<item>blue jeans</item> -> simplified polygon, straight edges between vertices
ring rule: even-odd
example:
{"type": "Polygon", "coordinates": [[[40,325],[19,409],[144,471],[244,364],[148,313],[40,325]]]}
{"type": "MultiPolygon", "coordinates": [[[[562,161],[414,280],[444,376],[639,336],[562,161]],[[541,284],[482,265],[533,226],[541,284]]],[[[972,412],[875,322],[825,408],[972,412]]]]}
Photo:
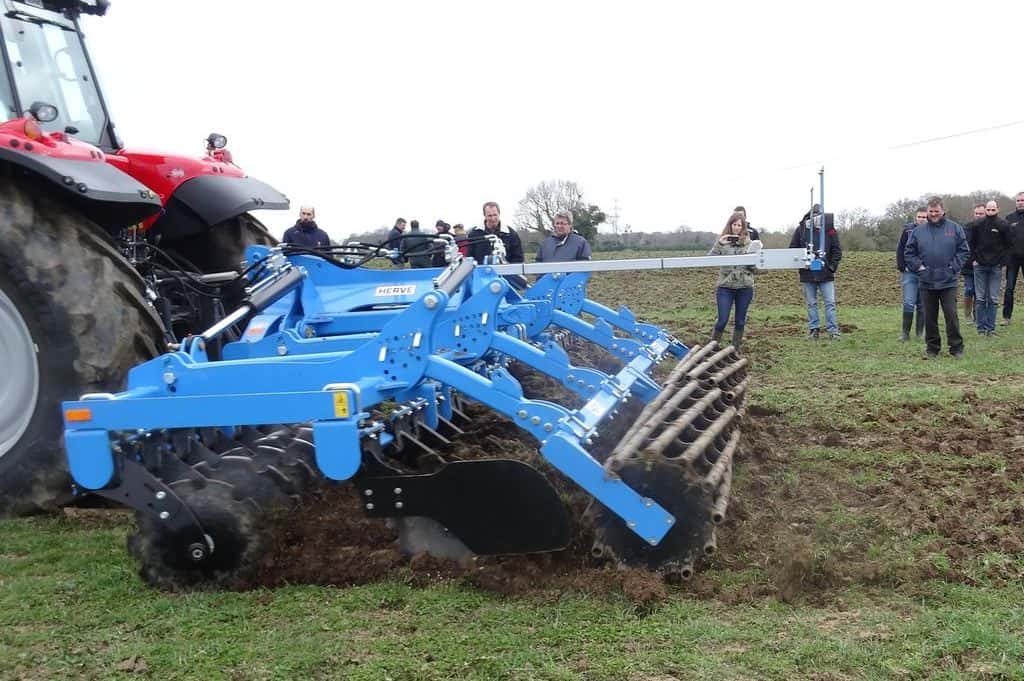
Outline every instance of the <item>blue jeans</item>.
{"type": "Polygon", "coordinates": [[[822,282],[806,282],[802,283],[808,314],[808,327],[812,330],[820,328],[820,324],[817,301],[819,293],[824,303],[826,322],[828,333],[839,333],[836,315],[836,309],[835,286],[834,281],[824,281],[822,282]]]}
{"type": "Polygon", "coordinates": [[[734,289],[723,287],[716,288],[717,318],[715,329],[719,333],[723,331],[728,323],[732,308],[735,304],[736,311],[734,327],[737,331],[744,330],[748,310],[753,298],[753,287],[734,289]]]}
{"type": "Polygon", "coordinates": [[[919,275],[915,272],[901,272],[901,283],[903,306],[903,310],[906,312],[920,311],[921,307],[919,292],[919,275]]]}
{"type": "Polygon", "coordinates": [[[977,322],[978,332],[995,331],[997,300],[1000,290],[1002,267],[998,265],[991,266],[975,264],[974,269],[975,290],[977,295],[976,300],[975,315],[977,322]]]}

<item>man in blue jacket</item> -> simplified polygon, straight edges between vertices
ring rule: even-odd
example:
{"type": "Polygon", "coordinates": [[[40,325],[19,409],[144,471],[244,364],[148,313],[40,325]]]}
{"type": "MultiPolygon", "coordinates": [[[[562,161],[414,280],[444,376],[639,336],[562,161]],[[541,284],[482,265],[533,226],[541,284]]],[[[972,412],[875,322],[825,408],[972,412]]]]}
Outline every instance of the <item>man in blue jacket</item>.
{"type": "Polygon", "coordinates": [[[945,322],[947,341],[950,354],[956,359],[962,359],[964,348],[957,315],[956,299],[959,275],[969,256],[969,248],[963,228],[958,224],[946,218],[943,204],[940,198],[936,197],[929,200],[927,207],[927,222],[915,228],[908,239],[904,255],[907,266],[918,273],[919,283],[925,319],[926,359],[938,357],[941,347],[941,339],[938,327],[938,312],[940,305],[945,322]]]}
{"type": "Polygon", "coordinates": [[[911,327],[915,326],[915,335],[919,338],[923,335],[924,322],[920,300],[918,275],[916,271],[912,271],[906,264],[904,256],[905,247],[911,233],[919,225],[924,224],[927,220],[927,208],[923,206],[916,210],[914,220],[905,224],[898,243],[897,252],[897,268],[901,275],[901,283],[903,306],[902,326],[899,341],[904,342],[909,341],[911,327]],[[914,318],[915,310],[917,315],[916,324],[914,326],[914,318]]]}

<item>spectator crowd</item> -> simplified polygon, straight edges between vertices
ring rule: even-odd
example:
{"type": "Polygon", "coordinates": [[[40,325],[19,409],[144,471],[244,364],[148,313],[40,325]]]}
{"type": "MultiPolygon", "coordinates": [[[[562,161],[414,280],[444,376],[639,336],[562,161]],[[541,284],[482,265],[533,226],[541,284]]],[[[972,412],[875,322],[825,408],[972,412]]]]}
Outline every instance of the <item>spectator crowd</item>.
{"type": "MultiPolygon", "coordinates": [[[[942,199],[935,197],[919,208],[904,226],[896,247],[896,267],[899,272],[902,297],[899,341],[924,338],[924,357],[930,359],[940,355],[942,340],[938,319],[941,310],[948,353],[957,360],[963,356],[964,348],[957,303],[961,293],[964,318],[982,336],[995,336],[999,306],[998,296],[1005,280],[1000,325],[1008,325],[1013,315],[1015,286],[1024,268],[1024,191],[1015,196],[1015,209],[1000,217],[998,201],[992,200],[974,206],[973,220],[962,226],[946,216],[942,199]]],[[[486,263],[498,241],[503,245],[505,263],[525,262],[522,240],[516,230],[502,223],[500,206],[492,200],[482,205],[482,225],[467,231],[463,224],[436,220],[433,233],[422,230],[418,221],[397,218],[384,243],[393,266],[417,268],[440,267],[447,265],[446,243],[454,244],[462,255],[486,263]]],[[[804,249],[814,256],[811,265],[800,269],[798,274],[807,310],[808,339],[818,340],[823,336],[819,304],[824,310],[824,330],[831,341],[841,337],[837,315],[835,279],[843,253],[832,215],[815,205],[801,218],[788,246],[804,249]]],[[[753,299],[756,268],[752,265],[721,266],[715,293],[717,316],[711,337],[719,342],[732,317],[732,345],[741,350],[748,313],[753,299]]],[[[591,244],[573,228],[573,213],[563,210],[554,214],[550,233],[541,240],[536,251],[536,262],[565,262],[591,259],[591,244]]],[[[754,253],[761,248],[758,231],[749,223],[745,207],[735,206],[709,255],[732,256],[754,253]]],[[[302,206],[297,223],[285,232],[283,242],[306,248],[330,246],[329,236],[316,224],[314,207],[302,206]]]]}

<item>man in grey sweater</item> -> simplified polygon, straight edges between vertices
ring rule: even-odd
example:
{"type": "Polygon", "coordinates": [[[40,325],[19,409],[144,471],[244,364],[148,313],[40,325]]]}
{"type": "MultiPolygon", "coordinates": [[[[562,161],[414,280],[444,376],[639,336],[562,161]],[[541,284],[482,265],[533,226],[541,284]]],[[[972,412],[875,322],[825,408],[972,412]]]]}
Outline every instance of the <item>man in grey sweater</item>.
{"type": "Polygon", "coordinates": [[[556,212],[553,218],[553,232],[544,239],[539,246],[536,261],[541,262],[562,262],[586,260],[591,260],[591,250],[590,245],[584,237],[577,233],[572,231],[573,216],[568,210],[556,212]]]}

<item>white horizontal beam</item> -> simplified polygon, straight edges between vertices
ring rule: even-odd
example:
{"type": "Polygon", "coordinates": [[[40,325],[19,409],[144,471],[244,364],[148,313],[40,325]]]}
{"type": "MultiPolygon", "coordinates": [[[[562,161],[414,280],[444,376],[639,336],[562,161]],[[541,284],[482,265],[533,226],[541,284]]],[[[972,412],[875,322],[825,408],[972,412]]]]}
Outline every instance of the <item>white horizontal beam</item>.
{"type": "Polygon", "coordinates": [[[704,256],[580,261],[545,263],[523,263],[492,265],[486,265],[496,273],[506,275],[515,274],[524,275],[554,273],[615,271],[629,271],[686,268],[710,268],[735,265],[752,265],[762,270],[775,269],[795,269],[806,267],[808,262],[808,255],[805,249],[789,248],[785,249],[763,249],[755,253],[739,255],[704,256]]]}

